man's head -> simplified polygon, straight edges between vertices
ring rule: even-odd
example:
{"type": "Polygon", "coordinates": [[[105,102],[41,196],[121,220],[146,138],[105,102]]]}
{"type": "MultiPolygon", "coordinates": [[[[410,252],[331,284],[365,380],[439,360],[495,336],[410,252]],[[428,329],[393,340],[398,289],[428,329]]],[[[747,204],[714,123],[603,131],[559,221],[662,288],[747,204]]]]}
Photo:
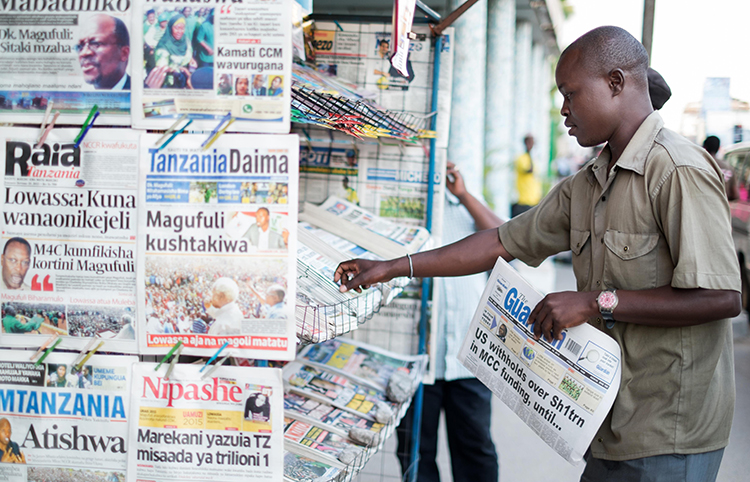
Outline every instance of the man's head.
{"type": "Polygon", "coordinates": [[[529,152],[531,151],[534,145],[534,138],[531,134],[527,134],[524,138],[524,144],[526,148],[526,151],[529,152]]]}
{"type": "Polygon", "coordinates": [[[255,405],[259,407],[264,405],[265,404],[267,399],[266,395],[262,394],[258,394],[255,399],[255,405]]]}
{"type": "Polygon", "coordinates": [[[253,78],[253,88],[258,89],[260,89],[263,85],[263,76],[261,75],[254,75],[253,78]]]}
{"type": "Polygon", "coordinates": [[[284,301],[285,295],[285,291],[283,287],[279,285],[271,285],[266,291],[266,302],[271,306],[275,305],[284,301]]]}
{"type": "Polygon", "coordinates": [[[502,324],[498,329],[498,336],[502,338],[506,336],[507,334],[507,326],[504,324],[502,324]]]}
{"type": "Polygon", "coordinates": [[[348,189],[349,185],[349,178],[346,176],[344,176],[342,180],[342,182],[344,189],[348,189]]]}
{"type": "Polygon", "coordinates": [[[132,316],[128,314],[123,314],[120,320],[120,324],[121,326],[125,326],[129,324],[132,324],[133,320],[132,316]]]}
{"type": "Polygon", "coordinates": [[[3,447],[7,447],[10,442],[10,439],[12,435],[12,431],[10,421],[6,418],[2,418],[0,421],[0,443],[3,447]]]}
{"type": "Polygon", "coordinates": [[[720,146],[720,140],[717,136],[711,135],[706,138],[703,143],[703,148],[713,157],[715,157],[719,150],[720,146]]]}
{"type": "Polygon", "coordinates": [[[18,237],[14,237],[7,241],[4,248],[3,253],[0,257],[0,263],[2,266],[2,274],[3,280],[8,289],[22,289],[24,279],[30,265],[31,248],[29,244],[25,239],[18,237]]]}
{"type": "Polygon", "coordinates": [[[235,89],[236,95],[248,95],[249,89],[249,81],[247,77],[238,77],[236,81],[236,87],[235,89]]]}
{"type": "Polygon", "coordinates": [[[182,9],[182,13],[186,18],[190,16],[192,12],[192,11],[191,7],[185,7],[182,9]]]}
{"type": "Polygon", "coordinates": [[[5,316],[9,316],[14,317],[16,316],[16,312],[15,308],[11,305],[6,305],[3,309],[5,316]]]}
{"type": "Polygon", "coordinates": [[[98,89],[111,89],[122,79],[126,72],[130,50],[130,39],[126,25],[121,19],[105,14],[97,14],[84,23],[79,42],[75,48],[78,53],[79,61],[85,82],[91,84],[98,89]]]}
{"type": "Polygon", "coordinates": [[[152,9],[150,9],[147,13],[147,20],[148,24],[153,25],[155,22],[156,18],[155,11],[152,9]]]}
{"type": "Polygon", "coordinates": [[[660,110],[666,102],[671,96],[671,90],[663,77],[655,70],[649,67],[647,71],[649,93],[654,110],[660,110]]]}
{"type": "Polygon", "coordinates": [[[389,41],[386,39],[381,39],[378,43],[378,54],[379,54],[381,58],[386,58],[388,54],[390,49],[389,45],[389,41]]]}
{"type": "Polygon", "coordinates": [[[211,304],[216,308],[220,308],[227,304],[235,301],[239,296],[239,288],[236,282],[230,278],[222,277],[215,281],[212,287],[212,293],[211,304]]]}
{"type": "Polygon", "coordinates": [[[262,207],[257,210],[255,215],[256,219],[256,223],[263,232],[267,231],[269,226],[270,214],[268,208],[262,207]]]}
{"type": "Polygon", "coordinates": [[[639,125],[652,109],[648,93],[647,69],[648,65],[648,55],[642,44],[626,31],[618,27],[607,26],[595,29],[585,34],[568,47],[561,55],[556,72],[557,86],[564,98],[561,114],[565,117],[565,125],[570,128],[569,135],[575,136],[582,147],[590,147],[609,141],[617,132],[621,125],[636,123],[639,125]]]}

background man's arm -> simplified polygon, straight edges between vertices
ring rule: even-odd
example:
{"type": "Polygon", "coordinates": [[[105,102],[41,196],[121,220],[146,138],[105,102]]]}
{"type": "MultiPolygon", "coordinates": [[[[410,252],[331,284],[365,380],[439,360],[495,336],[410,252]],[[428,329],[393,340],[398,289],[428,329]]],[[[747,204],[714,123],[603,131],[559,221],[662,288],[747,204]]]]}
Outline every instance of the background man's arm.
{"type": "Polygon", "coordinates": [[[467,191],[464,181],[457,167],[452,163],[448,161],[447,170],[447,177],[446,186],[451,193],[458,198],[461,203],[469,212],[475,222],[477,230],[482,230],[496,228],[505,222],[500,218],[489,208],[467,191]]]}

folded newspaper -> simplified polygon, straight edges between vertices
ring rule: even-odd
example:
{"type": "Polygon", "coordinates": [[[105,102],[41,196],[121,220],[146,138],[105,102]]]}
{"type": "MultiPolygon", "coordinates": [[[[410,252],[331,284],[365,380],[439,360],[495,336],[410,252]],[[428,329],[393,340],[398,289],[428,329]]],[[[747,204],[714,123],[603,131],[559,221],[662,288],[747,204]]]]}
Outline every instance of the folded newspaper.
{"type": "Polygon", "coordinates": [[[545,339],[535,340],[530,326],[526,325],[529,315],[542,296],[507,263],[500,257],[495,265],[458,357],[465,366],[527,424],[534,432],[560,455],[571,463],[579,463],[601,424],[607,415],[617,395],[621,374],[621,351],[615,340],[588,324],[564,330],[562,339],[548,343],[545,339]]]}

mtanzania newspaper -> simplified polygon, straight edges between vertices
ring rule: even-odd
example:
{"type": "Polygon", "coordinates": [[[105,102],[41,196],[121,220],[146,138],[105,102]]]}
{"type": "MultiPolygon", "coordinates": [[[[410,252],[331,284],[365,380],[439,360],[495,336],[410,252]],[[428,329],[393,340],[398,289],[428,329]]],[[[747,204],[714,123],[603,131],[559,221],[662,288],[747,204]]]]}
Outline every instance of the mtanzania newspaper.
{"type": "Polygon", "coordinates": [[[544,339],[535,340],[530,326],[526,325],[529,315],[542,296],[500,257],[496,263],[458,357],[463,364],[530,427],[536,434],[565,459],[572,463],[580,462],[587,448],[610,409],[618,392],[621,372],[620,350],[615,340],[589,325],[585,324],[563,331],[563,338],[549,343],[544,339]]]}

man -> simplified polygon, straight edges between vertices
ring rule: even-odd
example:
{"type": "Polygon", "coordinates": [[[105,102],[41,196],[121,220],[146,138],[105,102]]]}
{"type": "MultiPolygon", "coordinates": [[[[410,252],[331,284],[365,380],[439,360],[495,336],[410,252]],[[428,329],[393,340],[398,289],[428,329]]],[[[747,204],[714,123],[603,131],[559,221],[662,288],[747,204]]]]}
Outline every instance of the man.
{"type": "MultiPolygon", "coordinates": [[[[731,318],[740,313],[740,276],[731,235],[730,215],[719,168],[713,159],[698,146],[663,127],[663,121],[650,102],[647,83],[648,56],[643,46],[623,29],[603,26],[582,36],[562,53],[556,72],[557,86],[564,98],[561,113],[570,132],[584,148],[607,142],[601,154],[573,175],[559,182],[537,207],[493,230],[483,231],[450,246],[412,256],[414,276],[454,276],[489,270],[499,255],[508,261],[515,258],[534,266],[555,253],[571,248],[579,292],[548,293],[530,314],[528,321],[536,338],[562,339],[562,330],[587,322],[615,338],[622,350],[622,379],[616,401],[588,450],[582,481],[715,481],[731,427],[735,394],[734,387],[731,318]]],[[[411,272],[407,258],[382,262],[355,260],[340,264],[334,279],[346,281],[341,290],[356,289],[411,272]]]]}
{"type": "MultiPolygon", "coordinates": [[[[418,476],[419,482],[440,482],[440,476],[436,459],[438,447],[438,424],[442,410],[445,415],[453,478],[454,482],[497,482],[499,472],[497,454],[491,436],[491,409],[492,393],[464,367],[460,364],[456,358],[487,280],[485,272],[469,276],[437,280],[435,289],[439,291],[440,307],[438,311],[435,384],[424,386],[418,476]]],[[[451,228],[444,230],[443,241],[446,245],[459,240],[479,230],[494,228],[503,223],[493,212],[467,191],[458,167],[449,162],[446,182],[450,195],[446,194],[443,224],[451,228]]],[[[398,454],[403,474],[407,473],[411,461],[410,430],[398,430],[398,454]]],[[[411,427],[413,411],[410,407],[402,423],[402,427],[411,427]]]]}
{"type": "Polygon", "coordinates": [[[78,380],[75,374],[68,377],[67,368],[65,364],[59,364],[53,373],[50,374],[47,384],[47,386],[60,388],[65,387],[78,387],[78,380]]]}
{"type": "Polygon", "coordinates": [[[270,213],[267,208],[262,207],[257,210],[255,215],[256,219],[256,223],[250,226],[242,237],[249,240],[251,244],[260,250],[279,249],[286,249],[286,245],[284,236],[270,229],[270,213]]]}
{"type": "Polygon", "coordinates": [[[357,191],[352,187],[350,186],[349,182],[350,182],[348,177],[344,176],[342,180],[342,184],[345,194],[345,199],[350,202],[354,204],[359,205],[359,200],[357,191]]]}
{"type": "Polygon", "coordinates": [[[209,335],[235,335],[241,333],[241,324],[244,317],[236,302],[239,297],[239,288],[236,282],[229,278],[224,277],[218,279],[213,285],[209,305],[206,311],[209,315],[215,319],[208,332],[209,335]]]}
{"type": "Polygon", "coordinates": [[[127,314],[123,314],[119,322],[121,329],[115,337],[117,339],[135,339],[135,331],[133,325],[133,319],[131,315],[127,314]]]}
{"type": "Polygon", "coordinates": [[[105,14],[97,14],[84,22],[79,43],[75,46],[85,83],[93,85],[95,89],[118,90],[130,90],[130,77],[126,72],[130,50],[130,40],[127,28],[121,19],[105,14]]]}
{"type": "Polygon", "coordinates": [[[264,81],[264,75],[254,75],[253,77],[251,95],[256,96],[267,96],[267,88],[263,85],[264,81]]]}
{"type": "Polygon", "coordinates": [[[30,290],[30,286],[23,282],[30,266],[31,248],[30,244],[24,238],[18,237],[13,237],[8,240],[4,247],[3,253],[0,257],[0,264],[2,267],[2,274],[3,288],[9,290],[30,290]]]}
{"type": "Polygon", "coordinates": [[[6,418],[2,418],[0,421],[0,463],[17,463],[24,464],[26,463],[25,456],[20,450],[19,445],[15,442],[11,441],[12,431],[10,421],[6,418]]]}
{"type": "Polygon", "coordinates": [[[244,419],[259,422],[268,422],[270,419],[270,404],[267,396],[262,393],[256,393],[249,396],[245,404],[244,419]]]}
{"type": "Polygon", "coordinates": [[[2,321],[3,332],[15,334],[27,333],[38,330],[43,319],[30,320],[24,317],[23,316],[21,321],[17,316],[15,308],[11,305],[5,305],[4,310],[3,308],[4,314],[2,321]]]}
{"type": "Polygon", "coordinates": [[[261,295],[258,291],[251,287],[250,289],[261,302],[268,306],[265,317],[271,319],[277,319],[284,318],[284,307],[285,291],[283,287],[279,285],[271,285],[266,290],[265,296],[261,295]]]}
{"type": "Polygon", "coordinates": [[[534,145],[534,137],[529,134],[524,137],[525,152],[515,160],[516,185],[518,196],[518,201],[510,207],[512,210],[511,217],[515,217],[520,214],[527,211],[537,204],[538,204],[542,197],[542,190],[541,183],[537,177],[534,168],[534,163],[531,157],[531,151],[534,145]]]}
{"type": "Polygon", "coordinates": [[[725,190],[728,201],[731,201],[739,199],[739,189],[731,166],[726,161],[718,159],[718,153],[720,146],[720,139],[716,136],[711,135],[705,138],[702,146],[712,157],[717,163],[721,169],[724,176],[725,186],[725,190]]]}
{"type": "Polygon", "coordinates": [[[213,16],[213,9],[210,9],[208,16],[204,22],[198,27],[195,37],[196,43],[197,44],[195,50],[198,50],[198,67],[209,67],[213,66],[213,52],[214,39],[213,16]]]}

